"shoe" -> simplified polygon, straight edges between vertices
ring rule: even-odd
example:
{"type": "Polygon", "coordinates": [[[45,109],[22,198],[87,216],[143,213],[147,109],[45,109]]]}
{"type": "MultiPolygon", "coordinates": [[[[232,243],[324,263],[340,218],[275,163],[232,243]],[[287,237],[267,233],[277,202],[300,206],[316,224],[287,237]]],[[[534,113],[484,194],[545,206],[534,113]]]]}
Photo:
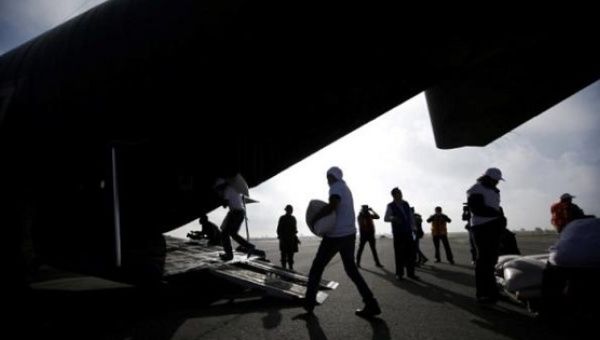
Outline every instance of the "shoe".
{"type": "Polygon", "coordinates": [[[395,275],[395,279],[398,281],[402,281],[404,279],[403,276],[404,275],[395,275]]]}
{"type": "Polygon", "coordinates": [[[357,268],[361,268],[361,267],[360,263],[357,262],[356,264],[357,268]]]}
{"type": "Polygon", "coordinates": [[[434,262],[436,263],[440,263],[442,261],[438,259],[437,258],[434,262]]]}
{"type": "Polygon", "coordinates": [[[224,261],[229,261],[233,259],[233,255],[232,254],[222,253],[220,254],[219,255],[220,259],[224,261]]]}
{"type": "Polygon", "coordinates": [[[424,263],[428,262],[428,260],[429,259],[425,258],[422,260],[422,264],[426,264],[424,263]]]}
{"type": "Polygon", "coordinates": [[[420,277],[417,276],[413,274],[414,275],[408,275],[408,279],[409,278],[415,281],[421,281],[420,277]]]}
{"type": "Polygon", "coordinates": [[[303,304],[303,308],[305,309],[307,313],[312,314],[314,309],[316,305],[316,303],[315,301],[311,301],[305,300],[303,304]]]}
{"type": "Polygon", "coordinates": [[[247,258],[250,258],[253,254],[256,248],[256,246],[254,245],[250,245],[252,246],[248,247],[247,252],[247,258]]]}
{"type": "Polygon", "coordinates": [[[452,265],[456,264],[455,263],[454,260],[449,260],[448,262],[452,265]]]}
{"type": "Polygon", "coordinates": [[[376,300],[374,298],[372,301],[365,303],[365,305],[362,309],[354,311],[356,315],[361,317],[368,318],[381,314],[381,310],[376,300]]]}
{"type": "Polygon", "coordinates": [[[384,266],[380,263],[376,263],[376,267],[383,268],[384,266]]]}

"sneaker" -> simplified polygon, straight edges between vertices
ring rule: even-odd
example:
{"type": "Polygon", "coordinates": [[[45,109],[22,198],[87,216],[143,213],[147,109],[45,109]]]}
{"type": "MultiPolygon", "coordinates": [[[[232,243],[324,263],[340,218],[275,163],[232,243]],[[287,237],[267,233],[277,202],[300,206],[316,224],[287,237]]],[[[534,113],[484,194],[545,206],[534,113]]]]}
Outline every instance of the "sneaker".
{"type": "Polygon", "coordinates": [[[456,264],[455,263],[454,260],[449,260],[448,262],[452,265],[456,264]]]}
{"type": "Polygon", "coordinates": [[[403,279],[403,275],[395,275],[395,279],[398,281],[402,281],[403,279]]]}
{"type": "Polygon", "coordinates": [[[356,315],[362,317],[366,318],[370,318],[375,316],[381,314],[381,310],[376,300],[374,299],[370,302],[366,303],[363,309],[357,310],[355,312],[356,315]]]}
{"type": "Polygon", "coordinates": [[[361,268],[361,266],[359,262],[356,263],[357,268],[361,268]]]}
{"type": "Polygon", "coordinates": [[[425,258],[422,260],[422,264],[426,264],[424,263],[428,262],[428,260],[429,259],[425,258]]]}
{"type": "Polygon", "coordinates": [[[376,267],[383,268],[383,265],[380,263],[376,263],[376,267]]]}
{"type": "Polygon", "coordinates": [[[434,262],[436,263],[440,263],[442,261],[438,259],[437,258],[434,262]]]}
{"type": "Polygon", "coordinates": [[[250,247],[248,247],[247,252],[247,258],[250,258],[254,253],[256,246],[254,245],[250,245],[250,247]]]}
{"type": "Polygon", "coordinates": [[[219,255],[220,259],[224,261],[229,261],[233,259],[233,255],[232,254],[222,253],[220,254],[219,255]]]}

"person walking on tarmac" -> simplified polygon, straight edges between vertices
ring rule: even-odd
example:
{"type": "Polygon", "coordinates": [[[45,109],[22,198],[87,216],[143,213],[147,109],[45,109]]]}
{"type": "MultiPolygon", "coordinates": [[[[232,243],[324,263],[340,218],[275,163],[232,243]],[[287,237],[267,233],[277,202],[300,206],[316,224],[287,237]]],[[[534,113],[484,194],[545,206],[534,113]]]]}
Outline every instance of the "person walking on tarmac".
{"type": "Polygon", "coordinates": [[[378,267],[383,267],[380,263],[376,248],[375,232],[374,219],[379,219],[380,217],[374,210],[367,205],[363,205],[357,219],[359,225],[360,237],[359,246],[356,258],[356,265],[360,268],[360,263],[363,250],[366,243],[368,242],[376,265],[378,267]]]}
{"type": "Polygon", "coordinates": [[[281,265],[283,269],[286,269],[286,263],[290,271],[294,271],[293,265],[294,263],[294,253],[298,251],[299,240],[297,236],[297,225],[296,218],[292,215],[293,211],[293,207],[288,204],[285,208],[286,213],[279,218],[277,229],[277,233],[279,241],[279,245],[281,254],[281,265]]]}
{"type": "Polygon", "coordinates": [[[322,208],[308,223],[312,225],[321,218],[335,211],[336,219],[332,230],[324,235],[310,269],[304,305],[306,311],[311,314],[317,303],[316,299],[318,288],[324,269],[334,256],[339,252],[346,273],[356,286],[364,302],[364,308],[354,311],[356,315],[363,317],[370,317],[380,314],[381,310],[377,301],[355,264],[354,257],[354,251],[356,234],[354,204],[352,194],[343,178],[342,170],[337,167],[332,167],[326,172],[327,181],[329,185],[329,204],[322,208]]]}
{"type": "Polygon", "coordinates": [[[439,207],[435,207],[435,214],[430,216],[427,220],[427,222],[432,224],[431,228],[431,232],[435,250],[435,262],[439,263],[441,260],[439,248],[440,244],[440,241],[442,241],[444,248],[447,260],[450,264],[454,264],[453,256],[448,239],[447,234],[447,223],[451,223],[451,219],[446,215],[442,213],[442,208],[438,206],[439,207]]]}

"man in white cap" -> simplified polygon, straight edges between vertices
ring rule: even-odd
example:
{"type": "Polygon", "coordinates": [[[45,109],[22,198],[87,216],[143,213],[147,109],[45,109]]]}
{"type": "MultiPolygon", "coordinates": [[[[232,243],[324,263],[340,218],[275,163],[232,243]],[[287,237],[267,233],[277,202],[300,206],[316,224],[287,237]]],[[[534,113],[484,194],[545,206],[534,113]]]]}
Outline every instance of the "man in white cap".
{"type": "Polygon", "coordinates": [[[467,190],[467,202],[471,215],[470,224],[477,255],[475,265],[476,295],[478,302],[483,303],[495,303],[499,296],[494,274],[494,268],[498,258],[498,251],[502,232],[506,227],[506,220],[500,202],[500,192],[497,188],[498,181],[503,180],[501,171],[497,168],[488,168],[472,187],[467,190]]]}
{"type": "Polygon", "coordinates": [[[332,230],[324,235],[310,270],[304,307],[311,314],[315,306],[319,283],[324,269],[334,256],[339,252],[345,269],[346,273],[355,284],[365,304],[363,309],[354,311],[356,315],[363,317],[371,317],[381,313],[380,308],[370,289],[358,270],[354,258],[354,254],[356,235],[355,216],[352,193],[343,179],[343,174],[340,168],[332,167],[327,172],[327,180],[330,187],[329,192],[329,204],[316,214],[314,218],[308,222],[312,225],[321,218],[328,215],[334,210],[336,214],[336,221],[332,230]]]}
{"type": "Polygon", "coordinates": [[[227,206],[229,210],[221,225],[222,237],[222,243],[225,253],[219,255],[224,262],[233,259],[233,251],[231,243],[231,237],[240,245],[247,249],[249,256],[256,247],[238,234],[246,213],[244,204],[242,200],[242,195],[233,188],[226,180],[219,178],[215,184],[215,189],[217,193],[223,200],[223,206],[227,206]]]}
{"type": "Polygon", "coordinates": [[[570,222],[576,219],[584,218],[585,214],[581,208],[572,202],[572,199],[576,197],[568,193],[565,193],[560,196],[560,202],[554,203],[551,207],[551,213],[552,215],[551,222],[555,227],[558,233],[561,233],[564,227],[570,222]]]}

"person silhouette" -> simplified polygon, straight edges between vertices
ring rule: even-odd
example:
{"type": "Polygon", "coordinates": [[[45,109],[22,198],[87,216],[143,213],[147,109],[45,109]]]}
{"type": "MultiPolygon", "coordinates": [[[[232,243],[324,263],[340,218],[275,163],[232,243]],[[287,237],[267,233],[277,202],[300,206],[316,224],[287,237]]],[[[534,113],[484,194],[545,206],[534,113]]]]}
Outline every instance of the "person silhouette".
{"type": "Polygon", "coordinates": [[[451,219],[446,215],[442,213],[442,208],[438,206],[439,207],[435,207],[435,214],[431,215],[427,220],[427,222],[432,224],[431,230],[435,251],[435,262],[438,263],[441,261],[439,247],[440,249],[440,240],[443,244],[447,259],[449,263],[454,264],[453,256],[451,248],[448,240],[447,233],[447,229],[446,224],[451,222],[451,219]]]}
{"type": "Polygon", "coordinates": [[[241,237],[238,233],[245,216],[245,208],[242,195],[235,190],[228,182],[221,178],[218,178],[215,184],[215,189],[220,198],[223,200],[223,205],[228,207],[229,211],[223,220],[221,225],[222,237],[222,244],[225,252],[219,255],[224,262],[233,259],[233,251],[231,243],[231,237],[239,244],[247,249],[249,255],[256,248],[253,244],[241,237]]]}
{"type": "Polygon", "coordinates": [[[377,301],[355,264],[354,257],[354,251],[356,235],[355,216],[352,193],[343,178],[342,170],[337,167],[331,167],[326,174],[329,190],[329,204],[322,208],[308,223],[312,225],[321,218],[335,211],[336,219],[333,229],[324,235],[310,269],[304,305],[306,311],[311,314],[317,303],[316,297],[321,277],[326,266],[336,254],[340,254],[346,273],[356,286],[365,304],[363,308],[355,311],[356,315],[363,317],[370,317],[380,314],[381,310],[377,301]]]}
{"type": "Polygon", "coordinates": [[[289,270],[293,271],[294,257],[294,253],[298,251],[299,240],[297,236],[297,225],[296,218],[292,215],[293,211],[293,207],[288,204],[285,208],[286,214],[281,216],[278,223],[277,230],[281,255],[281,266],[285,269],[287,263],[289,270]]]}
{"type": "Polygon", "coordinates": [[[408,202],[404,201],[402,193],[400,189],[396,187],[391,190],[393,201],[387,205],[384,221],[390,222],[392,226],[396,271],[396,280],[402,280],[404,276],[404,271],[406,267],[407,276],[415,280],[420,280],[415,274],[415,244],[413,234],[414,219],[408,202]]]}
{"type": "Polygon", "coordinates": [[[373,221],[375,219],[379,219],[380,217],[374,210],[367,205],[362,205],[361,210],[357,218],[359,226],[360,236],[359,246],[356,258],[356,264],[360,269],[360,263],[363,250],[366,243],[368,242],[376,265],[378,267],[383,267],[379,260],[376,248],[375,231],[375,227],[373,221]]]}
{"type": "Polygon", "coordinates": [[[502,208],[500,204],[500,192],[497,188],[497,184],[503,179],[501,171],[497,168],[488,168],[484,174],[477,179],[476,183],[467,190],[467,201],[471,216],[470,224],[477,253],[475,268],[476,298],[479,303],[495,303],[499,297],[499,293],[495,278],[494,272],[498,257],[498,252],[502,230],[506,227],[506,219],[502,208]]]}

